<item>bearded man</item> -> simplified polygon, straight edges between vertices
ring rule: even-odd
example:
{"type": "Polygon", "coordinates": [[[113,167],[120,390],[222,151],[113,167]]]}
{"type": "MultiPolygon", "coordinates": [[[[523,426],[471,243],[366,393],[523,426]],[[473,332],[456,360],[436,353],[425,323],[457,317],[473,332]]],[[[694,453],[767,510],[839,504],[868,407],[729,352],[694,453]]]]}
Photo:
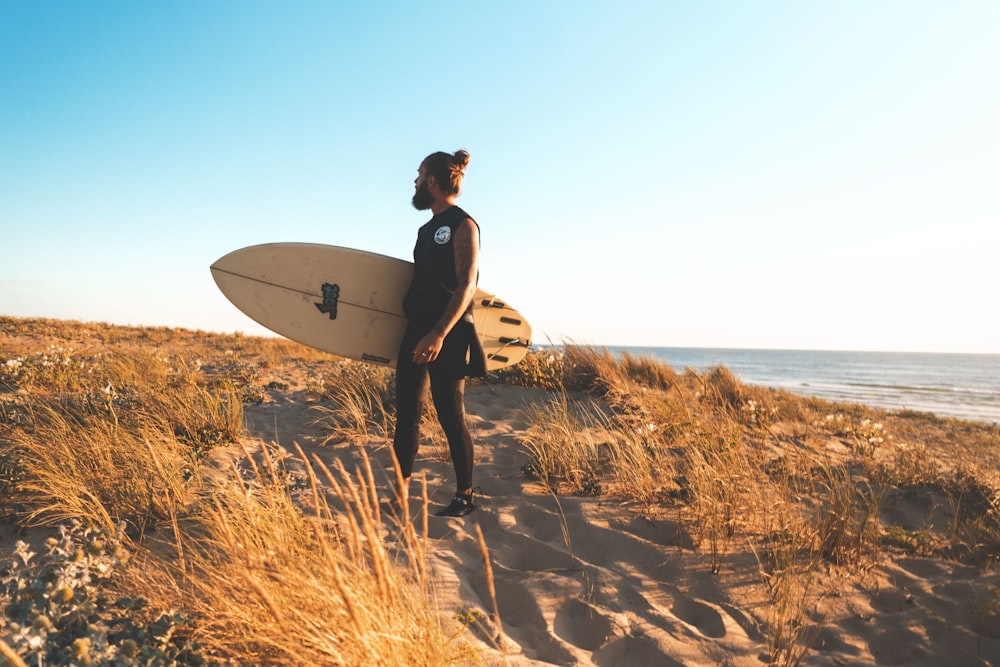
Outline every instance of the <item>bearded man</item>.
{"type": "Polygon", "coordinates": [[[418,210],[429,210],[434,216],[419,229],[414,250],[414,277],[402,304],[409,322],[398,355],[396,382],[397,416],[393,447],[405,481],[396,502],[405,502],[419,444],[419,424],[428,383],[439,422],[446,436],[456,475],[456,492],[450,504],[435,514],[439,516],[463,516],[476,508],[472,484],[474,451],[464,409],[465,378],[485,376],[485,355],[474,328],[472,309],[478,280],[479,226],[467,213],[455,204],[470,157],[468,151],[460,150],[453,154],[442,152],[433,153],[423,160],[418,170],[412,204],[418,210]]]}

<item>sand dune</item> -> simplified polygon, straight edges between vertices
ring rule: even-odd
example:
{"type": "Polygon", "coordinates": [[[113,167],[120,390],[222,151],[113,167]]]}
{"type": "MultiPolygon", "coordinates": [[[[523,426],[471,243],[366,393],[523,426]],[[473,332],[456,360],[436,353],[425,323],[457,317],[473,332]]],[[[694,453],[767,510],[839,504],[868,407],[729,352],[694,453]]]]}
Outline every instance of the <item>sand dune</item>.
{"type": "MultiPolygon", "coordinates": [[[[719,666],[742,667],[767,663],[776,610],[759,557],[746,539],[738,536],[714,560],[706,544],[699,544],[683,502],[650,508],[620,503],[612,494],[593,496],[556,495],[525,471],[530,459],[523,442],[532,424],[523,408],[546,399],[543,390],[483,384],[468,388],[467,408],[477,447],[476,485],[481,489],[478,510],[463,518],[428,517],[428,556],[438,610],[460,639],[474,645],[486,665],[719,666]],[[476,529],[482,529],[495,581],[497,620],[476,529]]],[[[996,613],[1000,581],[994,561],[981,567],[943,558],[917,557],[917,550],[896,549],[883,552],[872,562],[849,569],[824,561],[805,600],[802,624],[803,665],[1000,665],[1000,620],[996,613]]],[[[358,436],[349,442],[333,437],[323,422],[322,404],[309,389],[310,362],[292,357],[260,374],[262,402],[245,404],[245,435],[239,444],[212,448],[204,470],[207,475],[229,475],[245,451],[282,451],[285,467],[303,470],[296,448],[328,464],[339,459],[352,471],[365,451],[374,463],[382,493],[389,496],[390,458],[385,435],[358,436]]],[[[883,524],[915,531],[928,524],[948,523],[947,502],[913,486],[897,489],[881,510],[883,524]]],[[[420,480],[426,479],[432,512],[449,502],[455,478],[440,434],[432,424],[425,433],[412,492],[418,497],[420,480]]],[[[45,530],[28,533],[0,522],[0,548],[9,555],[16,539],[44,540],[45,530]]],[[[832,437],[815,445],[831,456],[844,456],[845,442],[832,437]]],[[[390,547],[398,542],[399,527],[387,521],[380,536],[390,547]]],[[[33,334],[24,345],[46,350],[54,338],[33,334]]],[[[422,531],[421,502],[415,497],[409,502],[417,529],[422,531]]],[[[937,448],[938,463],[947,469],[950,450],[937,448]]],[[[100,346],[101,342],[81,340],[80,344],[100,346]]]]}
{"type": "MultiPolygon", "coordinates": [[[[766,596],[756,557],[746,549],[733,547],[716,574],[711,571],[709,555],[696,547],[678,517],[663,511],[656,515],[603,498],[555,496],[523,472],[528,459],[519,439],[528,426],[519,409],[539,397],[540,391],[503,386],[476,386],[468,390],[467,407],[477,446],[476,484],[481,488],[478,510],[463,519],[429,517],[430,557],[442,614],[481,613],[484,622],[470,626],[469,640],[479,645],[489,664],[630,666],[675,665],[758,665],[767,662],[766,596]],[[503,636],[497,637],[482,557],[474,529],[479,524],[490,551],[503,636]]],[[[821,597],[808,612],[816,633],[803,665],[1000,665],[1000,623],[977,612],[975,601],[1000,581],[994,573],[948,561],[913,557],[884,561],[860,577],[845,578],[831,568],[822,581],[823,589],[835,592],[821,597]]],[[[357,443],[323,443],[326,436],[313,409],[290,393],[247,410],[248,443],[270,442],[293,452],[295,443],[329,463],[337,456],[351,468],[359,461],[358,447],[366,447],[383,471],[386,491],[389,487],[389,455],[383,438],[357,443]]],[[[426,475],[432,510],[447,503],[453,490],[453,473],[439,436],[432,427],[419,455],[416,477],[426,475]]],[[[411,512],[419,513],[419,501],[411,498],[411,512]]],[[[389,527],[384,539],[394,539],[389,527]]]]}

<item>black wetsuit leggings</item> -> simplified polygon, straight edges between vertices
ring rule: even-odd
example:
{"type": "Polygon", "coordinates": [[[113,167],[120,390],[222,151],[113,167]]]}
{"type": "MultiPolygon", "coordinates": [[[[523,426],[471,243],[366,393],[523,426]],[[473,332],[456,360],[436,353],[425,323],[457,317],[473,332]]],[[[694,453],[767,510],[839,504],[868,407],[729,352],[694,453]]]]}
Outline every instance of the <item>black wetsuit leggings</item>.
{"type": "Polygon", "coordinates": [[[447,350],[443,349],[440,358],[431,364],[417,364],[412,361],[412,350],[419,338],[407,335],[404,339],[397,365],[396,384],[397,416],[393,447],[405,479],[411,476],[419,444],[419,425],[429,381],[433,403],[441,426],[446,436],[455,470],[458,490],[470,489],[472,485],[474,455],[472,438],[466,422],[464,406],[465,377],[456,372],[455,366],[448,358],[447,350]]]}

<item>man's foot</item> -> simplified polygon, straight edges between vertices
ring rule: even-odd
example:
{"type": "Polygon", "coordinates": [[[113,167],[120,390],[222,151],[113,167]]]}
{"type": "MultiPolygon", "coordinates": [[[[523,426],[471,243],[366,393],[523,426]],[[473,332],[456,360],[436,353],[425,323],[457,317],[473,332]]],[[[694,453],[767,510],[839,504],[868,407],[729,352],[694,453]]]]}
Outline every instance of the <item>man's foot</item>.
{"type": "Polygon", "coordinates": [[[436,516],[453,517],[461,517],[473,511],[476,507],[474,500],[474,494],[471,492],[467,494],[456,493],[450,504],[445,508],[435,513],[436,516]]]}

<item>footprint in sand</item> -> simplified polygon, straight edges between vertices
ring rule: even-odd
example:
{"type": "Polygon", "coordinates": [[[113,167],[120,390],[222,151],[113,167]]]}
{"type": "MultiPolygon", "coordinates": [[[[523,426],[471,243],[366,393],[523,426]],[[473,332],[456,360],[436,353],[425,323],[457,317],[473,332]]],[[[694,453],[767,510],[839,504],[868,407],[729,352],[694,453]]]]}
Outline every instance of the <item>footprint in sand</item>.
{"type": "Polygon", "coordinates": [[[633,637],[629,636],[620,639],[597,651],[593,655],[594,663],[600,667],[648,667],[652,665],[659,667],[684,667],[682,663],[673,658],[655,641],[648,637],[641,636],[633,637]]]}
{"type": "Polygon", "coordinates": [[[645,517],[634,517],[627,521],[619,520],[613,520],[609,523],[610,527],[635,536],[645,541],[664,546],[678,546],[689,549],[694,547],[693,540],[678,522],[660,520],[654,521],[645,517]]]}
{"type": "Polygon", "coordinates": [[[504,538],[503,544],[493,552],[496,563],[512,570],[527,572],[563,571],[573,569],[576,564],[573,557],[563,549],[559,549],[529,537],[515,533],[508,533],[504,538]]]}
{"type": "MultiPolygon", "coordinates": [[[[559,638],[550,633],[543,609],[539,601],[546,598],[538,587],[538,579],[524,573],[508,570],[498,563],[494,568],[497,603],[505,632],[516,640],[519,645],[530,648],[533,657],[544,662],[554,664],[575,664],[574,656],[559,638]]],[[[477,579],[470,584],[485,606],[489,593],[485,582],[477,579]]]]}
{"type": "Polygon", "coordinates": [[[605,644],[614,633],[614,624],[595,607],[579,599],[571,599],[564,604],[557,613],[554,619],[553,628],[554,633],[564,641],[581,649],[588,650],[596,650],[605,644]]]}
{"type": "Polygon", "coordinates": [[[720,612],[710,605],[701,601],[691,598],[679,593],[675,593],[671,612],[678,618],[694,628],[702,635],[713,638],[721,638],[726,636],[726,625],[720,612]]]}

